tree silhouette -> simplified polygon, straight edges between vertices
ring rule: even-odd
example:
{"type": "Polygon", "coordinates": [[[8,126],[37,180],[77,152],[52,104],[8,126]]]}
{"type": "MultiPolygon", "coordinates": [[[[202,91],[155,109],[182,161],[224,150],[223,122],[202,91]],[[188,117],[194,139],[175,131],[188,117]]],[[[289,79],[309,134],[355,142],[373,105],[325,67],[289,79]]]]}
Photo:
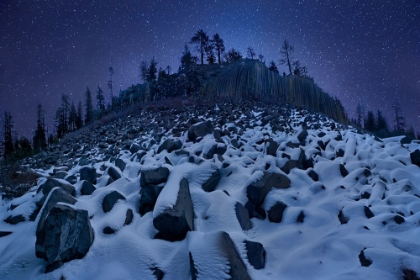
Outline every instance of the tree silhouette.
{"type": "Polygon", "coordinates": [[[294,47],[290,45],[288,41],[286,39],[280,49],[280,54],[281,56],[279,61],[281,65],[286,64],[289,70],[289,74],[292,75],[292,63],[293,59],[294,47]]]}
{"type": "Polygon", "coordinates": [[[374,132],[376,129],[376,125],[374,113],[372,111],[368,111],[366,120],[365,121],[365,129],[370,132],[374,132]]]}
{"type": "Polygon", "coordinates": [[[362,121],[363,121],[365,117],[364,110],[364,106],[360,103],[358,103],[356,110],[356,122],[359,127],[362,127],[362,121]]]}
{"type": "Polygon", "coordinates": [[[37,120],[36,127],[33,138],[33,142],[34,150],[37,151],[44,150],[47,146],[46,130],[45,123],[45,113],[43,108],[41,104],[38,104],[37,109],[37,120]]]}
{"type": "Polygon", "coordinates": [[[6,158],[10,156],[13,152],[14,150],[13,131],[14,127],[14,123],[12,117],[10,113],[6,111],[4,114],[3,127],[3,139],[2,143],[3,149],[3,156],[6,158]]]}
{"type": "Polygon", "coordinates": [[[184,48],[184,52],[182,53],[181,60],[181,70],[189,71],[188,70],[191,65],[196,64],[196,57],[193,57],[188,47],[187,43],[185,43],[184,48]]]}
{"type": "Polygon", "coordinates": [[[253,48],[249,47],[247,49],[247,57],[251,59],[255,59],[253,58],[257,55],[256,54],[253,48]]]}
{"type": "Polygon", "coordinates": [[[277,66],[273,60],[271,62],[270,60],[269,66],[269,70],[275,72],[275,73],[279,73],[277,66]]]}
{"type": "Polygon", "coordinates": [[[395,131],[398,132],[404,132],[405,130],[405,117],[403,116],[403,112],[400,105],[399,101],[396,99],[395,98],[393,107],[394,109],[395,117],[394,122],[395,120],[395,131]]]}
{"type": "Polygon", "coordinates": [[[73,101],[72,102],[70,107],[69,120],[69,131],[73,131],[77,129],[76,122],[77,117],[77,113],[75,105],[73,101]]]}
{"type": "Polygon", "coordinates": [[[108,84],[107,84],[110,91],[111,104],[114,99],[113,98],[113,80],[114,70],[112,66],[110,66],[108,70],[109,71],[110,79],[108,80],[108,84]]]}
{"type": "Polygon", "coordinates": [[[89,88],[90,87],[87,87],[85,95],[85,124],[88,124],[92,122],[93,120],[93,104],[91,92],[89,88]]]}
{"type": "Polygon", "coordinates": [[[209,42],[209,38],[207,34],[201,29],[199,29],[190,40],[190,44],[192,44],[196,46],[196,50],[200,53],[200,60],[202,66],[204,63],[204,55],[208,46],[209,42]]]}
{"type": "Polygon", "coordinates": [[[235,49],[233,48],[227,52],[224,56],[225,59],[227,63],[235,62],[236,61],[242,59],[242,54],[238,51],[235,49]]]}
{"type": "Polygon", "coordinates": [[[222,63],[221,62],[221,55],[224,53],[225,49],[224,42],[222,38],[220,37],[218,33],[214,34],[212,39],[211,41],[213,44],[217,54],[218,64],[222,63]]]}
{"type": "Polygon", "coordinates": [[[99,111],[99,116],[100,118],[103,114],[105,110],[105,99],[103,93],[103,91],[100,85],[98,84],[97,92],[96,96],[97,104],[97,108],[99,111]]]}
{"type": "Polygon", "coordinates": [[[83,109],[82,102],[79,100],[77,108],[76,126],[77,129],[80,129],[83,125],[83,111],[82,113],[83,109]]]}

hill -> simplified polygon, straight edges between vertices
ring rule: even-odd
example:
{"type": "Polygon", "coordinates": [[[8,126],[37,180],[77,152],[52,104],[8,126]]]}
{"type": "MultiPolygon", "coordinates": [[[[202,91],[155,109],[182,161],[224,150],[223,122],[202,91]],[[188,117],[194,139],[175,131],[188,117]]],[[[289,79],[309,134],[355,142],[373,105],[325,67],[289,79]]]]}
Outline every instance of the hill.
{"type": "Polygon", "coordinates": [[[416,279],[420,272],[419,248],[420,194],[420,146],[418,142],[403,143],[400,137],[381,139],[357,131],[323,115],[290,105],[274,105],[246,100],[241,102],[169,108],[149,107],[127,117],[96,125],[69,135],[43,154],[24,160],[23,165],[40,177],[34,187],[17,199],[0,201],[0,279],[285,279],[416,279]]]}

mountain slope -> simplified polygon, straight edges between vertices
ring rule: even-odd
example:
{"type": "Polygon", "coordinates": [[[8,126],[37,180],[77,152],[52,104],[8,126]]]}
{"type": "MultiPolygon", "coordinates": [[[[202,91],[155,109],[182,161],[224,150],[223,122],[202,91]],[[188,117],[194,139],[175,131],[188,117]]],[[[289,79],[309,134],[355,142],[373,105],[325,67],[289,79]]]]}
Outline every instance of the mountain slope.
{"type": "Polygon", "coordinates": [[[419,275],[420,259],[419,225],[420,217],[420,170],[411,156],[420,145],[416,143],[401,145],[399,137],[380,140],[367,134],[363,135],[322,115],[287,106],[244,103],[186,107],[164,110],[153,109],[69,136],[49,152],[27,161],[42,176],[32,191],[11,201],[3,201],[0,211],[0,279],[90,279],[236,279],[403,279],[404,275],[419,275]],[[41,238],[59,229],[59,257],[42,257],[43,249],[49,254],[41,238]],[[86,253],[78,255],[62,250],[72,236],[71,251],[90,241],[86,253]],[[80,214],[88,216],[88,221],[78,220],[79,230],[69,227],[72,217],[80,214]],[[94,237],[82,237],[90,228],[94,231],[94,237]],[[46,227],[51,220],[63,222],[46,227]]]}

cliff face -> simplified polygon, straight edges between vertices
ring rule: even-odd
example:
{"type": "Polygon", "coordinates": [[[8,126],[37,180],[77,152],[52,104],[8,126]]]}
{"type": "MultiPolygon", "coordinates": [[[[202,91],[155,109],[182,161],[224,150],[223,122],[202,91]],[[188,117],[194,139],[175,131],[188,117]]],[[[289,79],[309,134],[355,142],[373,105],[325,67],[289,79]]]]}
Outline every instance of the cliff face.
{"type": "Polygon", "coordinates": [[[296,76],[289,76],[283,77],[277,73],[271,71],[262,63],[256,60],[245,59],[228,65],[221,71],[204,83],[201,88],[200,94],[201,98],[208,99],[224,99],[235,100],[248,99],[259,100],[274,103],[287,103],[302,108],[323,113],[332,118],[343,123],[347,120],[346,112],[340,101],[331,97],[313,82],[311,78],[296,76]]]}
{"type": "Polygon", "coordinates": [[[313,82],[311,78],[296,76],[288,76],[284,77],[268,69],[263,63],[256,60],[245,59],[230,64],[194,65],[175,74],[162,76],[155,82],[134,86],[121,93],[120,97],[123,102],[144,102],[180,96],[187,96],[212,102],[223,100],[233,101],[246,100],[255,100],[278,104],[290,104],[300,108],[322,113],[340,122],[346,122],[347,118],[345,110],[340,101],[331,97],[313,82]]]}

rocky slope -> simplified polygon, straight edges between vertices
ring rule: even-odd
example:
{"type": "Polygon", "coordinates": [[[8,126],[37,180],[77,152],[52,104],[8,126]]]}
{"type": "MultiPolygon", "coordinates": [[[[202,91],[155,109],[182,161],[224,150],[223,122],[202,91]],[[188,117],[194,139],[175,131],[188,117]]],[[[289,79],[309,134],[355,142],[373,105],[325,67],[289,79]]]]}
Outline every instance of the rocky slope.
{"type": "Polygon", "coordinates": [[[403,143],[400,138],[378,139],[345,126],[323,116],[287,106],[242,103],[180,108],[150,108],[133,116],[85,129],[66,138],[48,151],[26,160],[25,164],[40,175],[37,185],[23,197],[0,203],[0,279],[173,279],[418,279],[420,263],[420,165],[419,143],[403,143]]]}

